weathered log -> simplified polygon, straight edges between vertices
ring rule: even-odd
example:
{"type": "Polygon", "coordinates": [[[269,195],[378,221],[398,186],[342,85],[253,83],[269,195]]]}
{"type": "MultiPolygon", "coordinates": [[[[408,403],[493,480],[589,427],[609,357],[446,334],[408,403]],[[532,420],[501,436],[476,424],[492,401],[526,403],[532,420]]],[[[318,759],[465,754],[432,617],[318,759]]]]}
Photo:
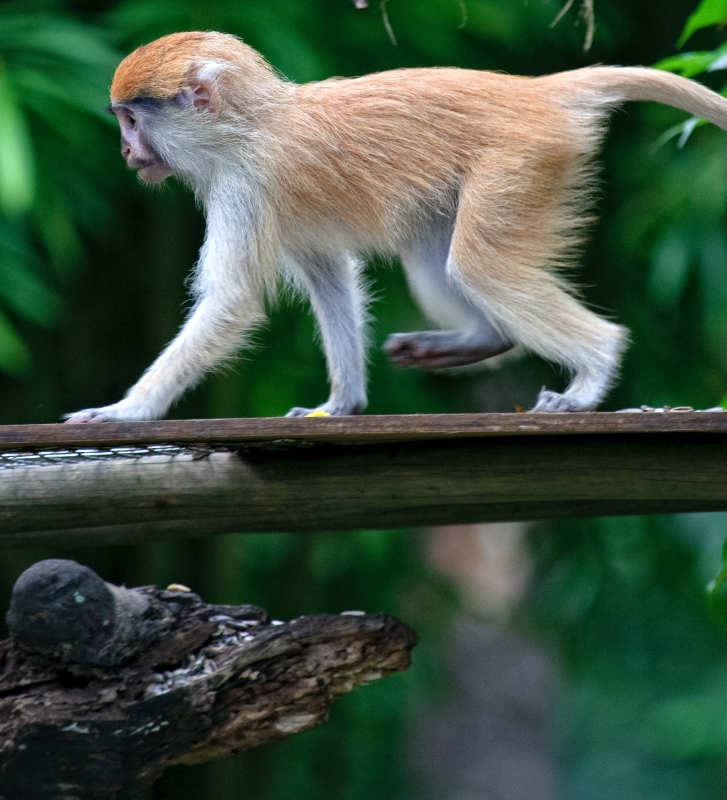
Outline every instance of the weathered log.
{"type": "Polygon", "coordinates": [[[727,413],[674,412],[666,413],[505,414],[299,419],[199,420],[83,425],[0,426],[0,548],[42,543],[105,544],[230,532],[330,530],[398,527],[560,517],[726,510],[727,502],[727,413]]]}
{"type": "Polygon", "coordinates": [[[0,800],[114,800],[131,796],[149,786],[168,765],[201,763],[303,731],[324,722],[332,699],[354,688],[408,668],[416,634],[405,625],[389,615],[357,612],[304,617],[285,623],[269,620],[264,610],[254,606],[208,605],[184,587],[126,589],[106,584],[94,572],[71,561],[51,560],[35,564],[16,582],[7,618],[12,637],[0,644],[0,800]]]}

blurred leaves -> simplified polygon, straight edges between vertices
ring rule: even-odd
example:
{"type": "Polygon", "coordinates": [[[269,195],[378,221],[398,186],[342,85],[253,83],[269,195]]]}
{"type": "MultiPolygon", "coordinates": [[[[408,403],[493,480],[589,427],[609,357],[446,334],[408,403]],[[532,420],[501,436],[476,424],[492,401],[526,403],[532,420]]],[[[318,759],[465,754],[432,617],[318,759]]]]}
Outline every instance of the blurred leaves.
{"type": "Polygon", "coordinates": [[[679,39],[678,46],[681,47],[697,31],[710,26],[724,24],[727,20],[727,0],[702,0],[697,9],[691,14],[679,39]]]}
{"type": "Polygon", "coordinates": [[[30,353],[13,318],[49,327],[57,323],[64,309],[55,275],[65,275],[82,257],[79,229],[89,223],[85,199],[98,208],[107,206],[98,193],[97,183],[84,166],[89,148],[99,147],[96,126],[83,126],[83,116],[102,120],[108,83],[118,57],[104,32],[56,12],[24,12],[16,2],[0,6],[0,314],[0,371],[16,375],[29,367],[30,353]],[[56,161],[63,150],[63,167],[56,161]]]}
{"type": "Polygon", "coordinates": [[[712,617],[727,633],[727,540],[725,540],[722,551],[721,567],[718,573],[708,584],[706,588],[710,611],[712,617]]]}
{"type": "Polygon", "coordinates": [[[727,65],[727,42],[712,51],[703,51],[689,52],[670,56],[658,62],[655,67],[680,74],[684,77],[692,78],[702,73],[724,69],[727,65]]]}
{"type": "Polygon", "coordinates": [[[0,72],[0,213],[11,214],[28,211],[34,199],[35,189],[35,181],[31,139],[24,113],[16,99],[15,92],[6,72],[3,68],[0,72]]]}
{"type": "Polygon", "coordinates": [[[712,759],[721,757],[727,749],[727,716],[724,705],[724,698],[727,693],[727,674],[722,673],[715,676],[700,691],[673,696],[659,701],[649,713],[644,723],[644,738],[657,756],[681,760],[712,759]]]}
{"type": "Polygon", "coordinates": [[[532,530],[532,541],[537,576],[527,613],[539,636],[555,636],[569,677],[568,690],[562,697],[569,761],[566,797],[643,800],[671,797],[707,798],[721,795],[705,787],[719,787],[719,779],[710,772],[709,758],[718,774],[724,764],[727,728],[724,644],[705,614],[703,586],[695,569],[695,552],[705,541],[698,514],[689,519],[701,541],[689,541],[680,533],[686,520],[676,517],[620,517],[561,522],[545,534],[544,524],[532,530]]]}
{"type": "MultiPolygon", "coordinates": [[[[654,67],[673,72],[692,79],[701,73],[718,71],[727,68],[727,42],[711,51],[699,51],[673,55],[659,61],[654,67]]],[[[690,16],[678,42],[678,46],[682,47],[691,36],[698,31],[711,26],[724,24],[727,20],[727,0],[703,0],[696,11],[690,16]]],[[[679,148],[684,145],[695,128],[706,123],[702,120],[692,117],[686,121],[667,130],[660,139],[661,144],[678,135],[679,148]]],[[[726,86],[722,94],[727,91],[726,86]]]]}

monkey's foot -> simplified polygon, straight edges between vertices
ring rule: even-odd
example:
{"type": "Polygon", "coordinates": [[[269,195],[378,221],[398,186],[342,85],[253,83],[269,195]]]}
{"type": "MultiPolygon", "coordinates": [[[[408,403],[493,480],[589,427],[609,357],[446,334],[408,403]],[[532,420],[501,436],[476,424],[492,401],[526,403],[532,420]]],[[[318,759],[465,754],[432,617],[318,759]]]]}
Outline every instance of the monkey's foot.
{"type": "Polygon", "coordinates": [[[297,407],[293,407],[286,413],[285,417],[306,417],[314,412],[323,409],[313,408],[297,407]]]}
{"type": "Polygon", "coordinates": [[[539,393],[537,402],[531,411],[536,412],[581,412],[593,410],[594,405],[590,403],[587,404],[581,401],[576,397],[550,391],[543,388],[539,393]]]}
{"type": "Polygon", "coordinates": [[[509,343],[474,342],[461,332],[433,331],[391,335],[383,347],[391,360],[397,367],[417,367],[424,370],[435,370],[467,366],[477,363],[509,350],[513,345],[509,343]]]}
{"type": "Polygon", "coordinates": [[[329,401],[315,408],[294,407],[284,416],[289,417],[324,416],[343,416],[358,415],[364,410],[366,403],[346,401],[330,401],[329,401]],[[323,414],[313,412],[326,412],[323,414]]]}

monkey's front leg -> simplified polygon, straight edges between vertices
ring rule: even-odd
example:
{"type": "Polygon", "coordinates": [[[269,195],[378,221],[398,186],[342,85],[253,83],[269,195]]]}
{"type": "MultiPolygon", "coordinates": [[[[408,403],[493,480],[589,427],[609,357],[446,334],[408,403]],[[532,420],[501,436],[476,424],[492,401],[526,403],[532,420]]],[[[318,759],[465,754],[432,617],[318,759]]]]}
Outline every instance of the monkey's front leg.
{"type": "Polygon", "coordinates": [[[346,254],[336,258],[325,256],[295,259],[295,271],[309,292],[312,308],[317,319],[326,356],[331,389],[329,399],[316,409],[293,407],[286,416],[304,416],[317,409],[334,416],[356,415],[365,409],[367,402],[366,391],[364,342],[365,338],[366,294],[359,278],[359,264],[346,254]]]}
{"type": "Polygon", "coordinates": [[[200,379],[203,374],[229,355],[239,345],[242,334],[255,321],[252,306],[257,306],[252,300],[243,312],[237,302],[232,308],[227,299],[211,294],[202,298],[177,336],[120,402],[104,407],[88,409],[67,415],[66,423],[81,423],[156,419],[163,416],[174,401],[190,386],[200,379]]]}

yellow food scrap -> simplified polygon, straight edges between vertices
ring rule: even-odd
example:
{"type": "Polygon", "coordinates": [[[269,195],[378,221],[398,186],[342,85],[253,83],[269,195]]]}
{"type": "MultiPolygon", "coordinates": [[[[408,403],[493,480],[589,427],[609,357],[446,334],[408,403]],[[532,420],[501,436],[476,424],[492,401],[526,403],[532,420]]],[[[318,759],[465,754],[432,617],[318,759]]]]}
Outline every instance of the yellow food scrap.
{"type": "Polygon", "coordinates": [[[168,591],[191,592],[190,588],[182,584],[176,583],[172,583],[166,587],[167,592],[168,591]]]}
{"type": "Polygon", "coordinates": [[[305,417],[330,417],[331,415],[327,412],[320,409],[315,409],[315,410],[305,415],[305,417]]]}

